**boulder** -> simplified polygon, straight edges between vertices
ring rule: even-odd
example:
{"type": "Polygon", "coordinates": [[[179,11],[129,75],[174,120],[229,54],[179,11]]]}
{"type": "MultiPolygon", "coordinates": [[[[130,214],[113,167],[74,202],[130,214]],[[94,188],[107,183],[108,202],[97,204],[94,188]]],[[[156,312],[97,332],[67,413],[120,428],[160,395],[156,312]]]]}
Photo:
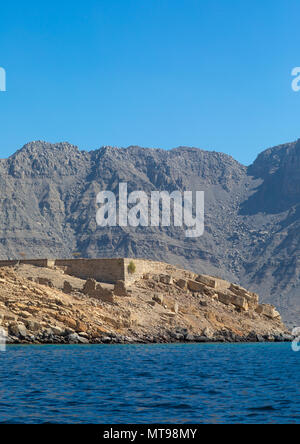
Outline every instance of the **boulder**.
{"type": "Polygon", "coordinates": [[[95,292],[96,286],[96,281],[97,280],[89,278],[85,283],[83,287],[82,292],[87,295],[92,295],[93,292],[95,292]]]}
{"type": "Polygon", "coordinates": [[[24,324],[18,323],[14,323],[9,325],[8,331],[10,335],[15,336],[18,338],[25,338],[28,334],[28,332],[24,324]]]}
{"type": "Polygon", "coordinates": [[[31,320],[25,320],[24,323],[26,327],[29,331],[37,331],[41,329],[42,327],[38,322],[31,320]]]}
{"type": "Polygon", "coordinates": [[[152,299],[154,299],[152,300],[158,303],[158,304],[163,305],[164,301],[164,296],[160,294],[159,295],[158,293],[154,295],[152,299]]]}
{"type": "Polygon", "coordinates": [[[108,289],[102,287],[100,283],[97,284],[96,280],[92,279],[88,279],[85,283],[83,287],[82,292],[87,295],[103,301],[105,302],[114,303],[114,295],[112,290],[108,289]]]}
{"type": "Polygon", "coordinates": [[[42,285],[49,286],[47,287],[53,288],[54,286],[51,280],[47,278],[43,277],[38,277],[36,280],[36,282],[42,285]]]}
{"type": "Polygon", "coordinates": [[[160,282],[161,282],[168,285],[172,285],[173,283],[173,279],[171,275],[160,275],[160,282]]]}
{"type": "Polygon", "coordinates": [[[230,282],[220,278],[214,277],[207,275],[205,275],[201,274],[197,276],[195,280],[204,284],[209,287],[213,289],[222,290],[222,291],[227,290],[230,286],[230,282]]]}
{"type": "Polygon", "coordinates": [[[187,289],[187,281],[183,279],[180,279],[176,281],[176,285],[182,289],[185,289],[183,290],[187,289]]]}
{"type": "Polygon", "coordinates": [[[130,296],[130,294],[127,289],[124,281],[122,280],[118,280],[114,286],[114,290],[113,291],[116,296],[126,296],[124,297],[130,296]]]}
{"type": "Polygon", "coordinates": [[[198,275],[196,279],[195,279],[196,281],[201,283],[207,286],[214,288],[216,288],[216,280],[207,276],[203,275],[198,275]]]}
{"type": "Polygon", "coordinates": [[[273,305],[265,304],[261,304],[259,305],[258,305],[255,311],[259,314],[267,317],[273,319],[281,319],[280,314],[275,308],[273,305]]]}
{"type": "Polygon", "coordinates": [[[227,292],[229,293],[218,291],[218,300],[222,303],[226,305],[232,304],[233,305],[245,311],[248,311],[249,307],[248,303],[246,298],[227,292]]]}
{"type": "Polygon", "coordinates": [[[79,335],[76,333],[72,333],[68,335],[67,338],[67,339],[69,343],[78,343],[79,341],[79,335]]]}
{"type": "Polygon", "coordinates": [[[64,330],[61,328],[57,326],[53,326],[51,325],[50,327],[54,335],[60,336],[64,335],[64,330]]]}
{"type": "Polygon", "coordinates": [[[169,307],[171,311],[177,314],[179,310],[179,306],[177,302],[175,301],[169,305],[171,306],[169,307]]]}
{"type": "Polygon", "coordinates": [[[247,291],[247,290],[240,286],[235,284],[231,284],[229,288],[230,291],[235,294],[239,296],[245,297],[248,303],[249,307],[249,308],[254,309],[258,306],[259,298],[259,296],[255,293],[247,291]]]}
{"type": "Polygon", "coordinates": [[[202,336],[210,339],[214,336],[214,332],[211,328],[207,327],[203,330],[202,335],[202,336]]]}
{"type": "Polygon", "coordinates": [[[69,294],[73,291],[73,287],[72,286],[68,281],[64,281],[63,288],[63,292],[67,294],[69,294]]]}
{"type": "Polygon", "coordinates": [[[114,303],[114,297],[113,290],[103,288],[99,283],[96,287],[95,293],[92,296],[102,301],[110,303],[114,303]]]}
{"type": "Polygon", "coordinates": [[[187,285],[189,290],[193,292],[203,292],[205,285],[202,283],[192,280],[188,280],[187,285]]]}

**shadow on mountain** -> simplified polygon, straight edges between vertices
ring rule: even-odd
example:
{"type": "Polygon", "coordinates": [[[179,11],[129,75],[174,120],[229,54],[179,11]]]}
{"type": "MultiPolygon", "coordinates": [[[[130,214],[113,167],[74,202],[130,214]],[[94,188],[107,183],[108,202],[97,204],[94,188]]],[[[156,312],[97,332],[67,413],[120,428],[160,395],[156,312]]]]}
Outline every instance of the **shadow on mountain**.
{"type": "Polygon", "coordinates": [[[296,142],[269,149],[260,154],[254,163],[247,169],[247,175],[253,177],[253,179],[261,179],[262,183],[257,188],[254,194],[241,204],[240,215],[253,215],[259,213],[276,214],[284,212],[289,210],[300,202],[300,140],[296,142]]]}

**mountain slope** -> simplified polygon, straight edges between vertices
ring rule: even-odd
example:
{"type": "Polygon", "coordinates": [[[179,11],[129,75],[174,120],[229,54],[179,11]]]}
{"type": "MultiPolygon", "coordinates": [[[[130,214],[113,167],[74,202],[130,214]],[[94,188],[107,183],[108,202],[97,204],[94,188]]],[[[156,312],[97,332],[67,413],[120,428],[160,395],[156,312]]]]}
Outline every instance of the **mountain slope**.
{"type": "Polygon", "coordinates": [[[247,168],[225,154],[184,147],[177,148],[169,151],[136,147],[124,149],[105,147],[89,152],[80,151],[68,143],[52,144],[41,142],[29,143],[9,158],[0,162],[0,258],[33,257],[70,257],[76,252],[85,257],[133,256],[164,261],[202,273],[216,275],[239,283],[259,293],[264,301],[273,303],[279,307],[285,321],[296,325],[300,312],[300,302],[298,296],[300,288],[299,274],[300,182],[300,141],[269,149],[260,154],[254,163],[247,168]],[[186,238],[182,228],[174,227],[123,227],[101,228],[96,225],[96,195],[101,190],[118,191],[119,182],[128,182],[128,192],[135,190],[151,191],[198,190],[205,191],[205,234],[199,238],[186,238]]]}

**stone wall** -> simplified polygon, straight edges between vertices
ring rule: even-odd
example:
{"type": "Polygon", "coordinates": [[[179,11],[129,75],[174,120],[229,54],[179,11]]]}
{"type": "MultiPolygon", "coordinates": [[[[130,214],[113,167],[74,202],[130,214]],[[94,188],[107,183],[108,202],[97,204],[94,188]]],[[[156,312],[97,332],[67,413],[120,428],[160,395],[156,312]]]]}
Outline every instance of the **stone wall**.
{"type": "Polygon", "coordinates": [[[62,260],[64,259],[55,260],[55,266],[62,267],[64,268],[66,273],[80,278],[85,279],[92,278],[98,281],[108,283],[114,284],[117,280],[124,280],[124,259],[118,258],[114,258],[112,259],[70,259],[62,260]]]}
{"type": "Polygon", "coordinates": [[[170,265],[163,262],[153,261],[141,259],[125,258],[124,261],[124,279],[127,284],[130,284],[141,278],[145,274],[149,273],[154,274],[162,274],[170,272],[174,267],[170,265]],[[135,264],[136,269],[134,273],[129,273],[128,267],[131,261],[135,264]]]}
{"type": "Polygon", "coordinates": [[[62,268],[65,272],[67,274],[84,279],[92,278],[100,282],[109,283],[113,284],[120,280],[124,281],[129,285],[139,279],[145,274],[150,273],[152,274],[171,273],[173,266],[167,264],[162,262],[152,261],[142,259],[124,258],[101,258],[99,259],[41,259],[4,261],[0,261],[0,267],[13,266],[19,264],[28,264],[43,267],[53,268],[54,266],[62,268]],[[131,261],[135,264],[136,269],[134,273],[129,272],[128,267],[131,261]]]}
{"type": "Polygon", "coordinates": [[[0,267],[13,266],[19,264],[24,264],[33,265],[41,267],[47,267],[51,268],[52,265],[52,268],[54,264],[54,260],[44,259],[26,259],[22,260],[1,260],[0,263],[0,267]]]}

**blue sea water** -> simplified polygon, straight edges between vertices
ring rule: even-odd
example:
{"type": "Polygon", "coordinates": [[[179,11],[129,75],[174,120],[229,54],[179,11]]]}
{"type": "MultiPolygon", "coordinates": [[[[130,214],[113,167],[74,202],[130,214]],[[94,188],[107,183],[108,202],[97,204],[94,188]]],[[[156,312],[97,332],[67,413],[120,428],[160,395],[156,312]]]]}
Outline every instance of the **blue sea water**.
{"type": "Polygon", "coordinates": [[[7,352],[0,352],[0,423],[182,423],[300,423],[300,400],[299,395],[300,353],[293,352],[289,343],[281,344],[205,344],[147,345],[100,345],[82,346],[78,345],[56,346],[7,346],[7,352]]]}

